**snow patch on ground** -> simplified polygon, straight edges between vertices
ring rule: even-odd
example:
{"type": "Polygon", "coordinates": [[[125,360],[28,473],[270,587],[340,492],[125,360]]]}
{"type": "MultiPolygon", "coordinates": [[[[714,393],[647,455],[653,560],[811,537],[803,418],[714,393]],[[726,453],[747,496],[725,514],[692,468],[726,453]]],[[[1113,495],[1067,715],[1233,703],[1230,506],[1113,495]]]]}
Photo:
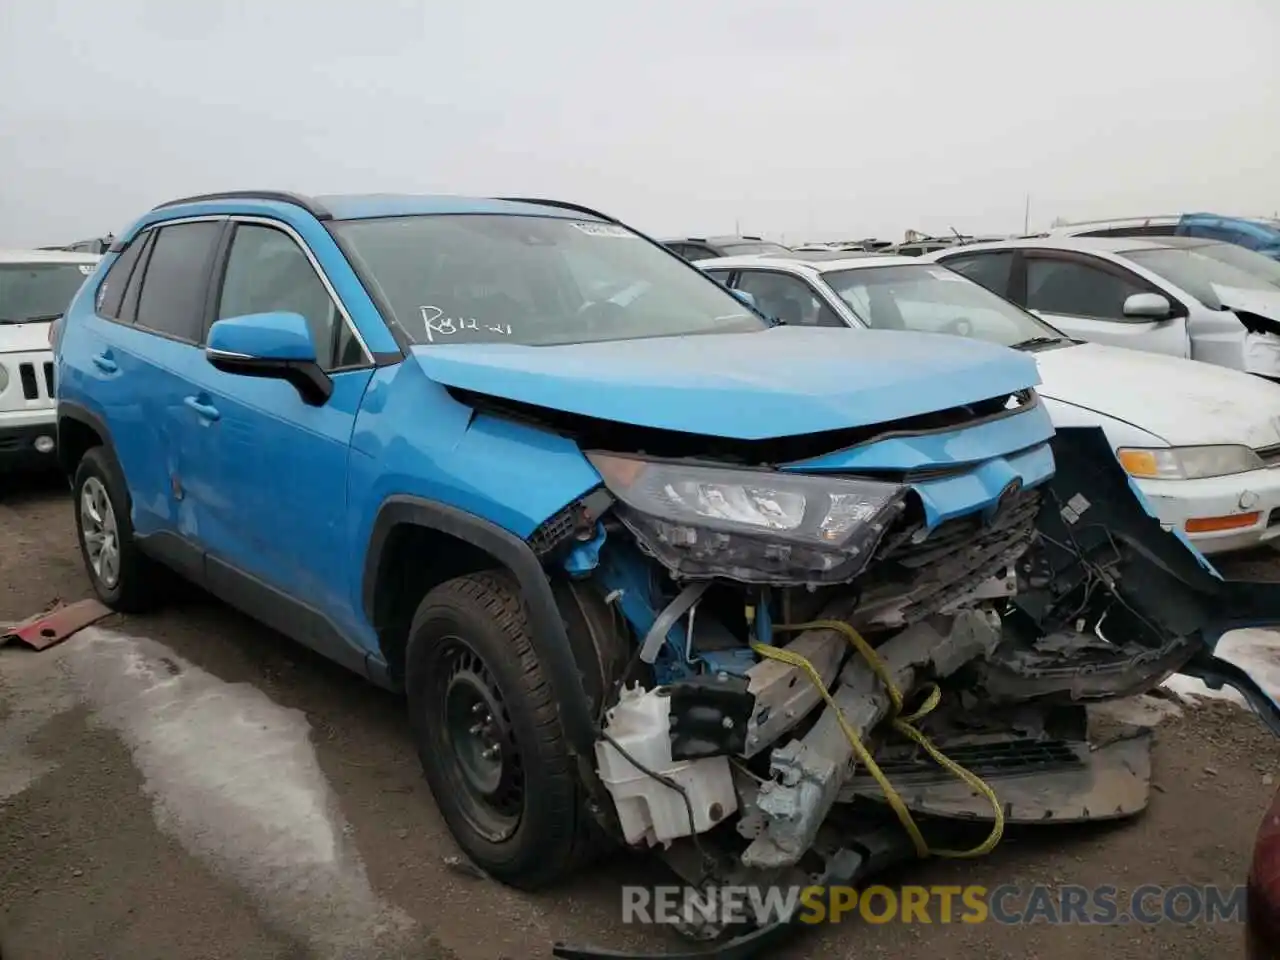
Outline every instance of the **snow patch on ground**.
{"type": "Polygon", "coordinates": [[[24,788],[45,770],[24,743],[51,717],[82,702],[89,706],[94,721],[113,729],[129,747],[152,803],[158,826],[220,874],[250,892],[270,921],[311,948],[311,955],[322,958],[358,958],[403,955],[415,925],[406,913],[381,901],[374,891],[310,741],[310,725],[303,713],[277,705],[253,685],[227,683],[185,661],[159,643],[90,626],[40,661],[27,660],[15,674],[6,658],[5,682],[14,695],[5,698],[11,712],[0,727],[0,797],[24,788]]]}

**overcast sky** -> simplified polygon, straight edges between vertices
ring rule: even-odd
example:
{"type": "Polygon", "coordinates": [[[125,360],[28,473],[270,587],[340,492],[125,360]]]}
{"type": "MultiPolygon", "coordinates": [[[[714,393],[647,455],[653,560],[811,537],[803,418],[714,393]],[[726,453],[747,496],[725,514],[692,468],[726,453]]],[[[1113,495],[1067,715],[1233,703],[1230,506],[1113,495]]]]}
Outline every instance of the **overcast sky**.
{"type": "Polygon", "coordinates": [[[896,239],[906,230],[1021,231],[1027,193],[1034,228],[1062,215],[1073,219],[1202,209],[1268,214],[1280,209],[1280,6],[1275,0],[885,0],[468,0],[363,0],[1,0],[0,10],[0,245],[50,244],[118,230],[152,204],[184,194],[254,186],[320,193],[388,191],[550,196],[595,205],[653,234],[760,232],[793,240],[876,235],[896,239]]]}

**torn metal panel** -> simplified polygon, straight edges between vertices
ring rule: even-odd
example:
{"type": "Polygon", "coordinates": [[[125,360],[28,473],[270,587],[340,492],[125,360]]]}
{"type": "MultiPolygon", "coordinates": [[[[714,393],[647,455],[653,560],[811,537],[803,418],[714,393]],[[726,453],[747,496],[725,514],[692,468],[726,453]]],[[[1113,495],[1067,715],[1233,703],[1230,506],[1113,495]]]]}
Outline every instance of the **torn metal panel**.
{"type": "MultiPolygon", "coordinates": [[[[754,839],[742,856],[744,865],[756,867],[774,867],[796,863],[811,846],[852,768],[855,753],[839,722],[837,710],[827,706],[807,735],[774,751],[770,762],[774,779],[761,785],[753,808],[740,819],[739,832],[754,839]]],[[[877,650],[896,688],[908,693],[929,676],[945,677],[973,659],[990,653],[999,641],[999,625],[980,612],[967,611],[952,620],[948,634],[942,633],[932,621],[921,622],[890,639],[877,650]]],[[[891,702],[887,691],[865,660],[859,657],[851,659],[840,675],[840,685],[833,693],[834,703],[854,733],[861,739],[890,712],[891,702]]]]}
{"type": "Polygon", "coordinates": [[[110,615],[112,611],[94,599],[86,599],[67,605],[61,605],[51,610],[33,616],[9,627],[0,636],[0,645],[13,641],[21,643],[37,651],[42,651],[67,639],[80,630],[110,615]]]}
{"type": "MultiPolygon", "coordinates": [[[[1243,369],[1249,373],[1270,377],[1280,376],[1280,338],[1274,331],[1265,333],[1249,333],[1245,335],[1243,351],[1243,369]]],[[[1276,321],[1253,314],[1235,311],[1246,325],[1266,323],[1270,328],[1280,329],[1280,325],[1276,321]]]]}

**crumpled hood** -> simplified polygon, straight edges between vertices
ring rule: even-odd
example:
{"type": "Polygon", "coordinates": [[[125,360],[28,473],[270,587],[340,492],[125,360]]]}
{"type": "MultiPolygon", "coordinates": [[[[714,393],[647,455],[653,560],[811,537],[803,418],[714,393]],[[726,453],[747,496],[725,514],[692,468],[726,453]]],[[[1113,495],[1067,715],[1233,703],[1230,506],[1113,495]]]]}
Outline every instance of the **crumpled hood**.
{"type": "Polygon", "coordinates": [[[1212,284],[1213,291],[1223,306],[1233,311],[1237,310],[1246,311],[1280,323],[1280,289],[1272,291],[1245,289],[1212,284]]]}
{"type": "Polygon", "coordinates": [[[914,416],[995,397],[1035,385],[1038,380],[1034,357],[987,343],[950,336],[891,331],[852,332],[833,328],[778,327],[760,332],[625,340],[557,346],[530,346],[496,343],[416,346],[412,352],[428,376],[444,385],[547,408],[634,425],[735,439],[764,439],[869,425],[914,416]]]}
{"type": "Polygon", "coordinates": [[[50,322],[40,322],[38,323],[0,324],[0,353],[8,353],[46,351],[50,349],[49,338],[50,322]]]}
{"type": "Polygon", "coordinates": [[[1039,392],[1045,396],[1121,420],[1161,437],[1173,446],[1218,443],[1242,444],[1255,448],[1280,443],[1280,384],[1209,363],[1091,343],[1037,352],[1042,382],[1039,392]]]}

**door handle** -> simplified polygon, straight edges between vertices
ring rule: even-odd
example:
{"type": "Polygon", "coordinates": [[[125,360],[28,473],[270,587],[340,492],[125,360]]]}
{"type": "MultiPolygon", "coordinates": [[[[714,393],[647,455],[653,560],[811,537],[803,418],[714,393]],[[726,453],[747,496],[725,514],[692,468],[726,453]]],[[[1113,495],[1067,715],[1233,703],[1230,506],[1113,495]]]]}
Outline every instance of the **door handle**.
{"type": "Polygon", "coordinates": [[[113,373],[118,371],[118,367],[114,360],[111,359],[109,355],[104,353],[92,357],[92,363],[102,371],[108,373],[113,373]]]}
{"type": "Polygon", "coordinates": [[[220,413],[216,407],[202,401],[197,396],[189,396],[184,399],[184,404],[188,407],[193,410],[202,418],[209,421],[217,421],[220,417],[220,413]]]}

